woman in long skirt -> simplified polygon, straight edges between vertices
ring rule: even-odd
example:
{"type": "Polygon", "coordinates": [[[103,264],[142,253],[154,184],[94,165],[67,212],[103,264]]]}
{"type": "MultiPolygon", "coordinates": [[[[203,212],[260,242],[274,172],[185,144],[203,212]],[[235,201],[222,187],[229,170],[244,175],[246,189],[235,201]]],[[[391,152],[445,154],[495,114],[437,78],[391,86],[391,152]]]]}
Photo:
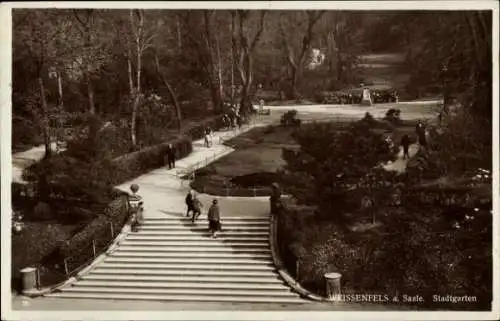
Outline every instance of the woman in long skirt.
{"type": "Polygon", "coordinates": [[[208,216],[209,226],[209,230],[212,234],[212,238],[217,238],[217,233],[221,230],[220,217],[220,212],[217,200],[215,199],[214,199],[210,208],[209,209],[207,216],[208,216]]]}

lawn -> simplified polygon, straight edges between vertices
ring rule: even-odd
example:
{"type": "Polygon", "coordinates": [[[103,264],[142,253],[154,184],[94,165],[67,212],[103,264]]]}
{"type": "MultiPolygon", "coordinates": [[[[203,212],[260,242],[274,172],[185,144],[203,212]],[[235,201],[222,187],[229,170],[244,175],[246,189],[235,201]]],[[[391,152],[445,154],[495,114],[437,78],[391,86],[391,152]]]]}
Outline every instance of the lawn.
{"type": "MultiPolygon", "coordinates": [[[[282,155],[283,148],[294,148],[298,147],[291,135],[295,129],[273,125],[273,126],[255,128],[226,142],[227,145],[233,147],[235,151],[211,164],[207,167],[199,170],[195,174],[195,180],[192,184],[193,188],[201,192],[223,196],[228,195],[227,187],[235,193],[230,195],[252,196],[252,188],[263,189],[266,196],[269,185],[275,181],[279,181],[279,176],[275,173],[285,165],[282,155]],[[250,189],[247,193],[240,191],[236,192],[239,188],[250,189]]],[[[397,145],[404,134],[415,136],[415,121],[403,121],[401,125],[391,128],[386,123],[378,122],[380,128],[373,129],[377,132],[390,136],[397,145]]],[[[339,121],[331,118],[326,120],[330,120],[337,124],[340,131],[351,122],[343,120],[339,121]]],[[[315,115],[311,115],[311,120],[319,120],[315,115]]],[[[301,126],[312,126],[306,123],[301,126]]]]}

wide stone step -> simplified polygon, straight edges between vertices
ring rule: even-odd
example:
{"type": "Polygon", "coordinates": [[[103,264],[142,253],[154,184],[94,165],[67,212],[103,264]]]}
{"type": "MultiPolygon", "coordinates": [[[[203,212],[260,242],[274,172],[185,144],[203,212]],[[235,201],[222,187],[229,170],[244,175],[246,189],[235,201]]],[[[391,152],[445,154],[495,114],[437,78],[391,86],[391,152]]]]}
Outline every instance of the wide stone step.
{"type": "Polygon", "coordinates": [[[197,271],[195,270],[214,271],[233,271],[235,270],[243,272],[250,271],[275,271],[274,265],[261,264],[249,265],[227,264],[222,265],[218,264],[212,264],[208,263],[202,264],[181,264],[159,263],[133,263],[127,264],[121,263],[109,262],[98,266],[102,269],[147,269],[166,270],[170,269],[175,270],[179,269],[190,270],[197,271]]]}
{"type": "Polygon", "coordinates": [[[205,264],[203,263],[218,264],[272,264],[273,262],[271,258],[215,258],[157,258],[135,257],[110,257],[105,260],[105,262],[118,262],[126,264],[131,263],[157,263],[180,264],[205,264]]]}
{"type": "Polygon", "coordinates": [[[280,297],[275,295],[269,296],[238,296],[230,294],[222,296],[220,295],[183,295],[151,294],[131,293],[101,292],[66,292],[53,293],[44,295],[48,297],[70,298],[91,299],[97,299],[101,300],[105,299],[124,300],[153,301],[169,301],[192,302],[229,302],[252,303],[267,303],[294,304],[305,304],[309,302],[299,297],[300,296],[280,297]]]}
{"type": "MultiPolygon", "coordinates": [[[[202,237],[211,237],[211,233],[208,232],[208,230],[195,231],[191,231],[187,228],[183,229],[171,230],[168,231],[162,230],[143,230],[136,232],[130,232],[129,237],[133,235],[141,236],[157,236],[161,235],[176,236],[192,236],[194,235],[202,237]]],[[[220,240],[226,237],[250,237],[261,236],[269,237],[269,230],[253,231],[232,231],[222,230],[218,235],[220,240]]]]}
{"type": "Polygon", "coordinates": [[[91,276],[99,275],[106,276],[113,278],[117,276],[143,276],[147,277],[151,276],[166,277],[176,277],[180,275],[187,276],[198,276],[209,277],[213,276],[224,277],[244,277],[248,278],[250,277],[264,279],[277,278],[276,272],[270,271],[250,271],[228,270],[221,271],[205,270],[174,269],[163,270],[149,269],[131,269],[125,268],[115,269],[111,268],[109,269],[105,268],[103,269],[98,266],[91,272],[91,276]]]}
{"type": "Polygon", "coordinates": [[[135,241],[148,241],[162,242],[166,241],[185,242],[243,242],[269,242],[269,238],[266,236],[230,236],[220,237],[214,240],[210,237],[200,236],[201,235],[190,233],[192,234],[184,236],[170,235],[143,235],[134,233],[130,234],[126,237],[126,240],[135,241]]]}
{"type": "Polygon", "coordinates": [[[248,248],[242,247],[237,249],[229,247],[205,247],[201,248],[182,246],[168,248],[164,247],[154,247],[140,246],[120,245],[118,250],[123,252],[127,251],[132,252],[174,252],[172,253],[181,252],[188,252],[192,253],[203,252],[233,253],[235,254],[252,253],[270,253],[270,249],[266,247],[258,248],[248,248]]]}
{"type": "Polygon", "coordinates": [[[160,282],[152,280],[139,282],[115,280],[110,279],[106,280],[88,280],[84,279],[79,281],[74,285],[67,288],[63,288],[62,290],[70,289],[74,288],[93,287],[113,288],[117,287],[121,289],[127,288],[127,290],[142,289],[146,289],[152,292],[159,289],[197,289],[208,289],[212,290],[216,289],[223,290],[221,289],[230,290],[237,289],[249,291],[249,292],[257,290],[267,290],[288,292],[289,288],[280,282],[276,283],[266,283],[248,282],[240,283],[235,281],[220,279],[214,282],[190,282],[181,278],[171,282],[166,281],[160,282]]]}
{"type": "MultiPolygon", "coordinates": [[[[195,226],[200,226],[208,229],[209,222],[206,220],[197,220],[194,224],[190,221],[182,222],[177,221],[165,222],[145,222],[141,223],[141,226],[148,227],[180,227],[191,228],[195,226]]],[[[238,228],[243,229],[257,227],[269,228],[269,223],[261,222],[263,223],[254,223],[250,222],[248,223],[226,222],[221,222],[222,228],[238,228]]]]}
{"type": "MultiPolygon", "coordinates": [[[[202,224],[196,221],[196,223],[188,225],[174,224],[170,225],[164,224],[166,225],[140,225],[138,231],[163,231],[182,230],[186,230],[194,232],[202,231],[208,231],[208,224],[202,224]]],[[[225,231],[269,231],[269,226],[230,226],[232,225],[227,226],[222,223],[222,230],[225,231]]]]}
{"type": "Polygon", "coordinates": [[[264,247],[269,247],[269,241],[255,242],[244,242],[220,240],[218,241],[211,240],[201,241],[193,241],[189,242],[183,241],[146,241],[130,240],[126,240],[120,244],[126,246],[137,246],[160,247],[181,247],[185,246],[202,247],[242,247],[249,248],[253,247],[257,248],[264,247]]]}
{"type": "Polygon", "coordinates": [[[145,289],[139,288],[123,288],[111,289],[95,287],[74,287],[63,290],[63,292],[69,292],[78,293],[82,292],[113,293],[122,293],[126,294],[130,293],[151,294],[183,295],[204,295],[208,296],[213,295],[220,295],[227,296],[231,295],[236,296],[247,296],[258,297],[267,296],[290,297],[297,297],[297,295],[289,291],[279,291],[262,289],[256,290],[221,289],[194,289],[178,288],[180,289],[156,288],[145,289]]]}
{"type": "Polygon", "coordinates": [[[104,281],[116,281],[139,282],[149,282],[153,281],[158,282],[184,282],[199,283],[197,282],[215,283],[219,282],[224,283],[232,282],[236,283],[277,284],[283,285],[283,283],[277,276],[271,277],[262,277],[258,278],[254,277],[216,276],[203,276],[199,275],[195,276],[181,274],[173,276],[141,275],[132,275],[123,273],[122,275],[116,275],[96,274],[92,273],[89,275],[84,277],[83,280],[104,281]]]}
{"type": "MultiPolygon", "coordinates": [[[[224,221],[228,221],[228,222],[232,221],[257,222],[265,222],[269,223],[270,216],[249,216],[247,217],[229,216],[223,218],[224,221]]],[[[177,221],[188,220],[190,219],[184,216],[178,217],[180,216],[176,217],[149,217],[144,220],[147,221],[177,221]]],[[[178,215],[182,215],[184,214],[180,214],[178,215]]]]}
{"type": "MultiPolygon", "coordinates": [[[[178,219],[156,219],[152,220],[147,218],[143,221],[143,225],[173,225],[177,224],[181,225],[190,226],[192,225],[192,218],[178,219]]],[[[269,219],[261,220],[230,220],[224,219],[220,222],[225,226],[239,226],[237,225],[246,226],[269,226],[269,219]]],[[[197,219],[196,222],[198,224],[204,224],[208,225],[209,222],[207,218],[202,216],[197,219]]]]}
{"type": "Polygon", "coordinates": [[[176,252],[131,252],[125,251],[118,249],[108,257],[135,258],[201,258],[208,258],[231,259],[229,258],[238,259],[270,259],[272,258],[270,253],[232,253],[210,252],[194,252],[190,253],[176,252]]]}

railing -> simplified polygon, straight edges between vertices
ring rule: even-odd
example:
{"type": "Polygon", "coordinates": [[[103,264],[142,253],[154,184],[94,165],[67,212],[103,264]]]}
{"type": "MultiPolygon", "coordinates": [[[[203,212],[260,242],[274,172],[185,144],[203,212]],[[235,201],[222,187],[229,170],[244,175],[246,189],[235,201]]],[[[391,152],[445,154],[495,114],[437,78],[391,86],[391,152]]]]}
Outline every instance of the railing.
{"type": "MultiPolygon", "coordinates": [[[[220,155],[215,152],[210,156],[208,156],[201,160],[193,164],[191,164],[187,167],[179,170],[176,172],[178,177],[181,178],[181,185],[184,186],[185,182],[193,183],[195,176],[195,171],[201,168],[207,167],[211,163],[220,158],[220,155]]],[[[256,125],[252,118],[249,124],[243,125],[241,129],[237,128],[230,128],[229,131],[230,133],[231,131],[230,138],[222,136],[218,137],[218,143],[222,145],[223,144],[229,145],[231,147],[226,141],[234,137],[243,130],[247,130],[255,127],[256,125]]],[[[214,142],[212,139],[212,145],[214,142]]]]}
{"type": "Polygon", "coordinates": [[[93,236],[85,245],[81,247],[78,254],[62,258],[60,262],[55,265],[55,269],[46,269],[41,265],[36,266],[36,288],[40,290],[47,287],[56,288],[82,270],[95,260],[99,256],[107,251],[107,250],[113,243],[125,224],[130,221],[134,211],[130,206],[128,196],[123,207],[118,210],[126,212],[123,221],[116,221],[108,220],[106,225],[104,225],[101,231],[93,236]]]}
{"type": "Polygon", "coordinates": [[[287,233],[285,231],[285,226],[283,220],[283,211],[281,208],[275,216],[275,221],[276,227],[275,231],[276,235],[275,237],[277,244],[277,248],[280,257],[283,264],[283,268],[287,271],[290,276],[298,282],[300,281],[300,263],[299,259],[290,249],[286,240],[287,233]]]}

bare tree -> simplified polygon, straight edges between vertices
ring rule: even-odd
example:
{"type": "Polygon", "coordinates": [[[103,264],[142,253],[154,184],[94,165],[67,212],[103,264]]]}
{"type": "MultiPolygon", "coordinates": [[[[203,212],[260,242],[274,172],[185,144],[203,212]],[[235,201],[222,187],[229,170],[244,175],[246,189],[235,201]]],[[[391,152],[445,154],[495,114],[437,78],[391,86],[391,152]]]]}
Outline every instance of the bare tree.
{"type": "Polygon", "coordinates": [[[182,32],[186,35],[188,42],[192,44],[197,56],[197,62],[200,66],[205,81],[208,85],[215,111],[222,109],[223,93],[221,90],[222,76],[221,66],[218,62],[215,41],[213,34],[215,16],[216,14],[215,10],[208,11],[198,12],[191,11],[180,13],[179,16],[183,24],[183,28],[182,32]],[[204,22],[200,24],[200,21],[204,22]]]}
{"type": "Polygon", "coordinates": [[[94,9],[86,9],[82,10],[73,10],[74,17],[78,22],[81,27],[77,27],[83,39],[83,61],[85,80],[87,88],[88,106],[90,114],[95,114],[96,110],[95,111],[94,94],[91,78],[92,63],[91,59],[93,26],[93,17],[94,9]],[[80,12],[84,13],[82,18],[80,12]]]}
{"type": "Polygon", "coordinates": [[[307,11],[303,12],[297,13],[285,13],[281,15],[279,25],[279,30],[283,44],[284,51],[287,59],[290,83],[289,89],[287,94],[290,99],[296,98],[299,94],[297,86],[305,62],[310,52],[311,46],[314,36],[314,28],[318,21],[324,13],[323,11],[307,11]],[[304,13],[306,16],[305,30],[302,36],[298,36],[296,33],[301,32],[292,27],[294,25],[302,25],[299,21],[304,13]],[[296,46],[292,43],[292,38],[297,38],[297,37],[301,38],[301,43],[296,46]],[[296,34],[290,35],[289,29],[296,34]],[[285,23],[285,17],[290,19],[285,23]]]}
{"type": "Polygon", "coordinates": [[[232,11],[232,16],[233,26],[232,30],[233,34],[233,38],[232,42],[235,55],[238,61],[237,67],[239,72],[242,87],[240,100],[241,112],[244,114],[248,114],[252,107],[250,94],[253,82],[253,56],[260,38],[264,30],[265,17],[267,13],[266,11],[260,11],[259,22],[255,35],[251,38],[249,34],[247,24],[251,14],[251,11],[247,10],[232,11]],[[238,28],[234,28],[234,21],[238,20],[238,28]]]}
{"type": "Polygon", "coordinates": [[[131,132],[131,141],[133,148],[137,148],[137,120],[138,110],[143,96],[141,87],[142,63],[143,54],[147,49],[151,47],[152,41],[157,35],[157,31],[156,28],[146,28],[145,23],[145,14],[143,9],[133,9],[129,11],[129,29],[130,31],[127,46],[127,66],[129,83],[130,95],[132,101],[131,132]],[[133,70],[134,62],[135,57],[135,74],[133,70]]]}
{"type": "MultiPolygon", "coordinates": [[[[57,22],[52,10],[37,11],[33,10],[22,16],[14,15],[13,19],[19,19],[23,23],[16,23],[16,36],[13,40],[21,43],[21,45],[26,51],[35,70],[36,85],[38,90],[40,107],[40,112],[35,110],[34,112],[38,117],[43,136],[45,149],[45,157],[49,158],[52,153],[51,145],[50,116],[49,106],[47,100],[46,80],[49,76],[50,71],[56,69],[61,65],[62,57],[68,55],[74,48],[70,45],[64,48],[58,48],[56,39],[62,36],[67,29],[68,25],[64,18],[58,17],[57,22]]],[[[60,100],[62,97],[62,84],[58,82],[58,90],[60,94],[60,100]]]]}

